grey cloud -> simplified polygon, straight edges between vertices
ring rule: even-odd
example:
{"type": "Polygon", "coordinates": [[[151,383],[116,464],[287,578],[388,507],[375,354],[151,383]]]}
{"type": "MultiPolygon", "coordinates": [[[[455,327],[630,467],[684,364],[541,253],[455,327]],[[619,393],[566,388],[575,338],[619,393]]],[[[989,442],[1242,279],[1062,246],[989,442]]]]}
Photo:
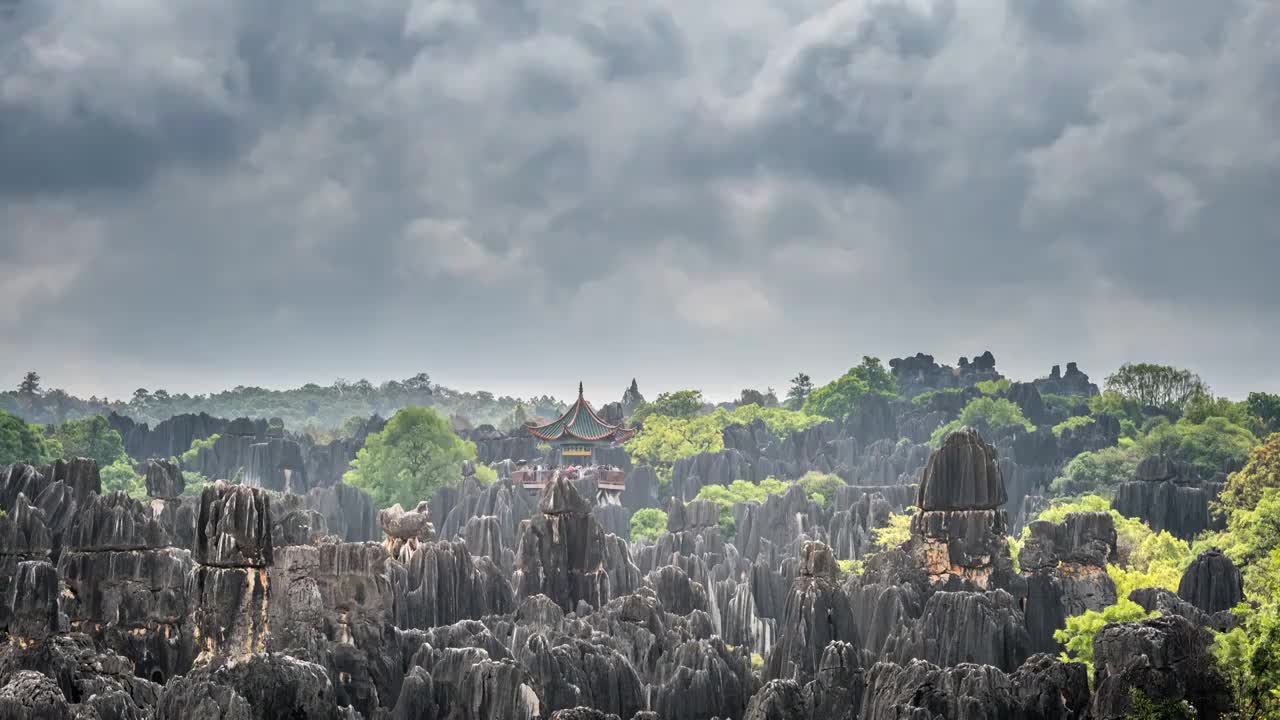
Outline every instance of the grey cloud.
{"type": "MultiPolygon", "coordinates": [[[[1243,373],[1215,341],[1275,354],[1278,340],[1253,341],[1247,322],[1280,310],[1269,269],[1280,262],[1275,188],[1280,186],[1279,12],[1268,0],[1164,3],[744,0],[729,14],[694,2],[560,0],[383,0],[349,3],[157,2],[148,3],[24,3],[0,19],[0,212],[58,231],[92,226],[97,248],[72,281],[0,243],[0,265],[30,271],[41,312],[24,311],[9,327],[45,358],[67,332],[85,339],[100,366],[198,383],[291,381],[418,371],[538,393],[578,380],[564,362],[510,351],[582,326],[617,359],[588,383],[696,384],[711,388],[782,383],[802,367],[818,378],[836,374],[867,352],[888,356],[923,350],[948,359],[992,346],[1003,364],[1032,373],[1072,358],[1098,376],[1123,360],[1177,358],[1238,391],[1280,381],[1256,362],[1243,373]],[[1184,333],[1151,333],[1097,307],[1106,299],[1152,322],[1183,323],[1184,333]],[[1205,335],[1205,323],[1236,329],[1205,335]],[[180,336],[185,352],[163,352],[180,336]]],[[[78,363],[42,370],[52,382],[105,382],[78,363]]],[[[0,364],[0,373],[17,373],[21,359],[0,364]]]]}

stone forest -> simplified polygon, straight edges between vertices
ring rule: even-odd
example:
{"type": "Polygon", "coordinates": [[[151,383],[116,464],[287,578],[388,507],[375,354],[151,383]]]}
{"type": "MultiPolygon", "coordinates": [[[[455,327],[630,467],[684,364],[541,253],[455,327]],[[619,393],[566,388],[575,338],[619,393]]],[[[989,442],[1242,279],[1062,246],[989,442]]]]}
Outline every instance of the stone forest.
{"type": "Polygon", "coordinates": [[[1125,365],[1096,383],[1073,362],[1031,380],[1006,378],[989,351],[951,366],[922,353],[882,363],[871,357],[825,385],[798,374],[786,393],[745,389],[737,400],[714,404],[692,389],[645,398],[636,380],[620,394],[578,386],[575,400],[497,398],[436,387],[424,374],[403,382],[193,397],[141,390],[128,402],[85,400],[43,387],[33,371],[0,404],[0,719],[233,720],[284,718],[395,720],[1015,720],[1280,718],[1280,397],[1220,398],[1194,373],[1162,365],[1125,365]]]}

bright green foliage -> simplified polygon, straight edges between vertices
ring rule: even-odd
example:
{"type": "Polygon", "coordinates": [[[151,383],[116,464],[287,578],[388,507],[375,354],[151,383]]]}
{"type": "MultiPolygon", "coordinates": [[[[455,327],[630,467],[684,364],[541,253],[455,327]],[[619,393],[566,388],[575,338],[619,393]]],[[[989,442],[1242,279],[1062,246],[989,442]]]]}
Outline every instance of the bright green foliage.
{"type": "Polygon", "coordinates": [[[198,473],[184,471],[183,475],[185,483],[184,496],[197,496],[201,494],[203,490],[211,481],[203,475],[198,473]]]}
{"type": "Polygon", "coordinates": [[[1235,425],[1251,429],[1257,424],[1250,412],[1246,401],[1236,402],[1224,397],[1215,398],[1207,394],[1195,396],[1187,403],[1183,413],[1183,418],[1189,422],[1199,424],[1212,417],[1220,417],[1235,425]]]}
{"type": "Polygon", "coordinates": [[[1141,455],[1132,443],[1079,454],[1064,467],[1060,476],[1051,483],[1050,492],[1055,496],[1074,496],[1094,493],[1111,495],[1119,484],[1133,477],[1141,455]]]}
{"type": "Polygon", "coordinates": [[[1049,412],[1058,416],[1079,414],[1076,412],[1087,401],[1082,396],[1074,395],[1065,395],[1049,393],[1041,393],[1041,398],[1044,405],[1049,412]]]}
{"type": "Polygon", "coordinates": [[[1154,700],[1143,691],[1137,688],[1129,688],[1130,711],[1125,715],[1125,720],[1197,720],[1197,712],[1188,700],[1174,700],[1158,701],[1154,700]]]}
{"type": "Polygon", "coordinates": [[[1270,436],[1265,443],[1252,450],[1244,467],[1239,471],[1230,475],[1220,498],[1220,504],[1225,510],[1250,509],[1256,507],[1267,489],[1280,487],[1280,432],[1270,436]]]}
{"type": "Polygon", "coordinates": [[[1034,431],[1035,427],[1024,415],[1016,404],[1006,399],[983,396],[970,401],[962,411],[959,418],[936,429],[931,437],[931,444],[939,445],[947,435],[966,426],[992,430],[1012,425],[1020,425],[1030,432],[1034,431]]]}
{"type": "Polygon", "coordinates": [[[1088,401],[1089,412],[1095,417],[1104,414],[1110,415],[1122,421],[1129,420],[1136,426],[1141,424],[1145,419],[1142,409],[1142,404],[1136,400],[1114,391],[1109,391],[1090,397],[1088,401]]]}
{"type": "Polygon", "coordinates": [[[1188,370],[1148,363],[1122,365],[1114,374],[1107,377],[1105,384],[1108,391],[1116,392],[1141,404],[1162,408],[1182,410],[1195,396],[1208,394],[1209,388],[1198,376],[1188,370]]]}
{"type": "Polygon", "coordinates": [[[1258,444],[1257,438],[1248,430],[1232,423],[1224,417],[1207,417],[1203,423],[1193,423],[1184,418],[1176,423],[1160,423],[1153,426],[1146,436],[1139,441],[1140,448],[1148,455],[1163,455],[1190,463],[1204,478],[1211,478],[1228,463],[1244,461],[1258,444]]]}
{"type": "Polygon", "coordinates": [[[713,416],[684,419],[654,414],[646,418],[640,431],[623,445],[634,462],[650,465],[658,469],[661,478],[668,479],[671,465],[681,458],[705,452],[716,452],[724,448],[722,429],[713,416]]]}
{"type": "Polygon", "coordinates": [[[1052,430],[1055,435],[1060,437],[1068,429],[1074,432],[1082,428],[1093,424],[1096,420],[1089,416],[1074,416],[1054,426],[1052,430]]]}
{"type": "MultiPolygon", "coordinates": [[[[1167,561],[1176,565],[1179,576],[1193,557],[1188,544],[1162,531],[1157,540],[1150,540],[1156,535],[1147,524],[1138,519],[1127,517],[1112,509],[1108,499],[1097,495],[1089,495],[1077,498],[1056,499],[1035,518],[1056,523],[1061,523],[1070,512],[1106,512],[1110,514],[1117,532],[1117,562],[1120,566],[1141,572],[1159,571],[1162,567],[1158,563],[1167,561]]],[[[1029,535],[1029,528],[1023,528],[1023,540],[1029,535]]]]}
{"type": "Polygon", "coordinates": [[[778,407],[764,407],[752,404],[736,407],[731,412],[720,407],[710,415],[721,429],[733,425],[746,425],[760,419],[772,433],[781,436],[807,429],[825,421],[824,417],[778,407]]]}
{"type": "Polygon", "coordinates": [[[183,467],[190,467],[195,463],[201,450],[208,449],[212,449],[214,445],[220,437],[217,433],[206,438],[193,440],[191,447],[178,458],[183,467]]]}
{"type": "Polygon", "coordinates": [[[910,539],[910,524],[916,509],[912,506],[904,509],[904,513],[890,513],[886,527],[872,529],[872,536],[874,544],[880,550],[890,549],[901,545],[910,539]]]}
{"type": "Polygon", "coordinates": [[[1253,392],[1247,397],[1246,404],[1249,413],[1263,428],[1265,432],[1280,432],[1280,395],[1262,392],[1253,392]]]}
{"type": "Polygon", "coordinates": [[[22,462],[33,464],[45,464],[62,457],[62,447],[55,439],[47,438],[38,426],[28,424],[20,418],[0,410],[0,465],[22,462]]]}
{"type": "Polygon", "coordinates": [[[1008,391],[1011,384],[1009,380],[1005,378],[1001,378],[997,380],[980,381],[974,385],[982,394],[992,396],[1001,394],[1008,391]]]}
{"type": "Polygon", "coordinates": [[[1099,611],[1089,611],[1067,619],[1066,628],[1055,631],[1054,638],[1065,647],[1065,652],[1061,655],[1063,662],[1083,662],[1086,666],[1091,679],[1093,675],[1093,645],[1096,634],[1107,624],[1133,622],[1155,617],[1157,613],[1149,613],[1137,604],[1125,598],[1121,598],[1117,603],[1099,611]]]}
{"type": "Polygon", "coordinates": [[[751,670],[758,673],[763,671],[765,662],[763,656],[758,653],[752,653],[751,658],[751,670]]]}
{"type": "Polygon", "coordinates": [[[632,416],[634,420],[643,420],[654,415],[663,416],[671,418],[691,418],[701,413],[705,403],[701,390],[688,389],[672,392],[662,393],[652,402],[646,402],[637,407],[632,416]]]}
{"type": "Polygon", "coordinates": [[[804,411],[832,419],[841,419],[853,412],[862,398],[870,394],[876,394],[891,398],[897,396],[898,390],[896,382],[889,371],[885,369],[878,358],[864,356],[862,363],[835,380],[812,391],[805,402],[804,411]]]}
{"type": "Polygon", "coordinates": [[[109,465],[100,468],[100,478],[104,492],[124,491],[136,499],[143,499],[147,497],[143,477],[137,473],[126,458],[120,458],[109,465]]]}
{"type": "Polygon", "coordinates": [[[459,481],[461,462],[475,458],[476,453],[474,445],[457,437],[451,430],[447,421],[430,408],[410,407],[396,412],[383,431],[369,436],[344,478],[347,483],[368,490],[380,507],[386,507],[395,502],[409,508],[430,497],[439,487],[459,481]]]}
{"type": "Polygon", "coordinates": [[[1247,581],[1252,571],[1251,564],[1263,560],[1280,547],[1280,488],[1270,487],[1263,490],[1261,497],[1253,508],[1232,508],[1228,513],[1226,530],[1205,538],[1205,542],[1218,546],[1238,565],[1246,566],[1244,572],[1247,581]]]}
{"type": "Polygon", "coordinates": [[[66,459],[81,457],[95,460],[101,469],[126,456],[121,436],[117,431],[111,428],[106,418],[100,415],[92,415],[81,419],[68,421],[57,429],[54,436],[62,445],[66,459]]]}
{"type": "Polygon", "coordinates": [[[1233,612],[1242,623],[1230,632],[1216,635],[1213,651],[1219,667],[1227,677],[1237,704],[1238,718],[1280,718],[1280,606],[1274,596],[1256,609],[1248,602],[1241,603],[1233,612]]]}
{"type": "Polygon", "coordinates": [[[743,405],[730,411],[720,408],[709,414],[686,418],[677,418],[664,415],[652,414],[645,418],[641,431],[624,445],[634,462],[648,464],[664,472],[679,459],[705,452],[716,452],[723,449],[723,430],[731,425],[749,424],[759,418],[774,434],[783,435],[809,428],[825,420],[824,418],[778,407],[763,407],[756,405],[743,405]]]}
{"type": "Polygon", "coordinates": [[[947,396],[952,395],[957,396],[961,395],[966,391],[962,388],[948,388],[944,389],[923,392],[911,399],[912,404],[918,407],[925,407],[929,406],[935,396],[947,396]]]}
{"type": "Polygon", "coordinates": [[[479,484],[486,486],[490,485],[497,481],[498,477],[496,470],[486,465],[478,464],[475,467],[475,478],[479,484]]]}
{"type": "Polygon", "coordinates": [[[756,484],[743,480],[736,480],[728,486],[714,485],[703,486],[694,500],[711,500],[720,508],[720,526],[726,540],[735,534],[736,524],[732,512],[733,506],[737,503],[755,502],[762,503],[771,495],[782,495],[790,485],[771,477],[756,484]]]}
{"type": "Polygon", "coordinates": [[[838,560],[837,564],[841,572],[846,575],[857,575],[861,574],[864,564],[863,560],[838,560]]]}
{"type": "Polygon", "coordinates": [[[643,540],[654,541],[666,531],[667,519],[667,514],[661,510],[653,508],[647,508],[636,511],[630,519],[631,542],[643,540]]]}
{"type": "Polygon", "coordinates": [[[829,503],[835,500],[838,488],[846,484],[841,478],[833,474],[822,473],[815,471],[809,471],[797,481],[803,488],[808,496],[824,508],[829,507],[829,503]]]}

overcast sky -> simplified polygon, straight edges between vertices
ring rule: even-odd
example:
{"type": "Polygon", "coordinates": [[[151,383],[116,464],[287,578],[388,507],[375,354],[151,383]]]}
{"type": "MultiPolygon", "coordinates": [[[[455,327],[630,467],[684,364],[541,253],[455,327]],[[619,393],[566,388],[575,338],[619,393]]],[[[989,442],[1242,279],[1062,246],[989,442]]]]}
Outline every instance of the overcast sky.
{"type": "Polygon", "coordinates": [[[634,376],[646,393],[692,385],[724,398],[747,386],[783,388],[799,369],[824,382],[870,354],[887,358],[926,351],[949,363],[991,348],[1005,374],[1028,379],[1074,359],[1098,382],[1123,361],[1158,361],[1194,368],[1220,393],[1280,388],[1280,4],[1272,0],[885,0],[271,0],[0,0],[0,379],[8,387],[28,368],[79,394],[125,395],[139,386],[197,393],[243,384],[277,387],[364,377],[377,381],[425,372],[451,387],[570,396],[581,378],[594,398],[614,399],[634,376]]]}

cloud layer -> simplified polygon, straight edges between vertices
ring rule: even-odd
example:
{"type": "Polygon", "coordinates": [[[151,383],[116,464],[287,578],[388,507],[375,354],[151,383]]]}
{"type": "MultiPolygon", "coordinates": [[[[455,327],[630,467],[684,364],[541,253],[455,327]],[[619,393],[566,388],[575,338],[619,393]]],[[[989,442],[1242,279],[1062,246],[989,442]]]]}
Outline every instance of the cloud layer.
{"type": "Polygon", "coordinates": [[[695,385],[726,396],[745,386],[781,385],[798,370],[829,378],[867,354],[931,352],[947,361],[991,347],[1005,372],[1030,377],[1071,359],[1099,378],[1124,360],[1159,360],[1193,367],[1225,393],[1280,387],[1277,273],[1280,245],[1280,6],[1270,0],[959,2],[952,0],[741,0],[729,6],[668,0],[173,0],[10,2],[0,7],[0,335],[5,378],[36,366],[52,384],[117,396],[140,384],[198,391],[238,384],[286,385],[338,377],[398,378],[424,369],[451,385],[565,394],[580,377],[612,397],[635,375],[645,390],[695,385]]]}

